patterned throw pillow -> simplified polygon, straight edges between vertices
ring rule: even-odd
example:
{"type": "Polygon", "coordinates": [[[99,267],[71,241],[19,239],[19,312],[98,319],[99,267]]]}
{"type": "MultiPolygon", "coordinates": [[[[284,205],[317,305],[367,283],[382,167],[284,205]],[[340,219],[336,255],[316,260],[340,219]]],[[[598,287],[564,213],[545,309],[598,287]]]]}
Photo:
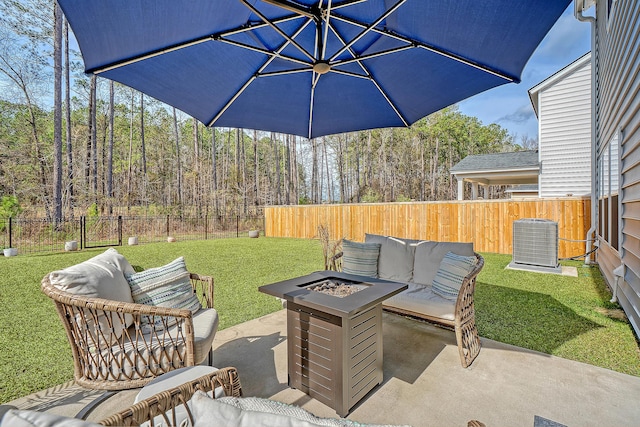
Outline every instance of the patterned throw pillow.
{"type": "Polygon", "coordinates": [[[362,243],[354,242],[343,238],[343,253],[342,270],[344,273],[364,276],[374,277],[378,277],[378,259],[381,245],[378,243],[362,243]]]}
{"type": "MultiPolygon", "coordinates": [[[[190,275],[186,268],[184,258],[180,257],[165,266],[159,267],[128,275],[126,277],[130,287],[132,296],[135,303],[171,308],[188,309],[194,314],[202,307],[190,283],[190,275]]],[[[143,332],[147,333],[154,329],[163,329],[162,319],[156,315],[152,321],[147,316],[143,316],[142,321],[143,332]]],[[[177,322],[173,321],[168,327],[173,326],[177,322]]]]}
{"type": "Polygon", "coordinates": [[[472,270],[476,263],[476,258],[459,255],[448,252],[443,259],[435,276],[432,283],[432,290],[437,294],[448,300],[456,301],[461,286],[464,279],[472,270]]]}

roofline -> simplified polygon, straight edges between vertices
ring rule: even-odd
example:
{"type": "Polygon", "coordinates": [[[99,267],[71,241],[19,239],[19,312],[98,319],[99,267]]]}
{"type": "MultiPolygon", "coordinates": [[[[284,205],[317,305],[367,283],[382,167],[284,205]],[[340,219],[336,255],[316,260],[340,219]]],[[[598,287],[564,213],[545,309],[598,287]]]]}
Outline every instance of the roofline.
{"type": "Polygon", "coordinates": [[[537,165],[538,166],[529,166],[520,168],[500,169],[491,169],[469,170],[459,171],[451,170],[450,173],[452,175],[465,175],[483,173],[501,173],[516,172],[539,171],[541,166],[537,165]]]}
{"type": "Polygon", "coordinates": [[[591,50],[582,56],[566,66],[557,71],[528,90],[529,97],[536,117],[539,117],[538,93],[559,81],[591,61],[591,50]]]}

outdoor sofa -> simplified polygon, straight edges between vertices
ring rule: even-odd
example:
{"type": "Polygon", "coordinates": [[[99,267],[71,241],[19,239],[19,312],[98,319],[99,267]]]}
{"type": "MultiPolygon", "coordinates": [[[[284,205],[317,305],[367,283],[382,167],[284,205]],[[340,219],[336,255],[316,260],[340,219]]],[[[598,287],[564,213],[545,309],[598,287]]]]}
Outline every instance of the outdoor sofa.
{"type": "Polygon", "coordinates": [[[408,289],[384,301],[383,308],[388,311],[425,320],[454,328],[462,366],[466,368],[470,365],[480,352],[481,345],[475,321],[474,297],[476,278],[484,266],[484,258],[473,250],[473,243],[424,241],[371,234],[366,234],[364,243],[342,239],[342,251],[333,257],[329,265],[330,269],[347,273],[380,278],[407,283],[408,289]]]}
{"type": "Polygon", "coordinates": [[[137,272],[123,256],[112,248],[105,252],[77,265],[47,274],[42,281],[41,290],[53,300],[66,331],[73,355],[75,381],[81,386],[94,389],[119,390],[142,387],[155,377],[176,369],[212,361],[212,344],[218,325],[218,314],[214,307],[214,282],[212,277],[189,273],[182,257],[164,266],[137,272]]]}

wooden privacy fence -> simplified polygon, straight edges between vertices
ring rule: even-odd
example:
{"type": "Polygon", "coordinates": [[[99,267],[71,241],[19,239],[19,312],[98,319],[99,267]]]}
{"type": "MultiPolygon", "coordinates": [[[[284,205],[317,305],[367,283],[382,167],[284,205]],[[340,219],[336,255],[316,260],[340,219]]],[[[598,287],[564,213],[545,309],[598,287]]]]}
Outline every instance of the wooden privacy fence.
{"type": "Polygon", "coordinates": [[[417,239],[443,241],[473,242],[476,251],[506,254],[512,254],[512,221],[524,218],[550,219],[558,222],[559,239],[559,257],[564,258],[583,254],[585,249],[584,239],[590,226],[590,198],[563,198],[512,200],[489,200],[366,204],[338,204],[265,207],[265,235],[271,237],[318,238],[319,225],[327,225],[331,239],[346,238],[363,242],[366,233],[378,234],[417,239]]]}

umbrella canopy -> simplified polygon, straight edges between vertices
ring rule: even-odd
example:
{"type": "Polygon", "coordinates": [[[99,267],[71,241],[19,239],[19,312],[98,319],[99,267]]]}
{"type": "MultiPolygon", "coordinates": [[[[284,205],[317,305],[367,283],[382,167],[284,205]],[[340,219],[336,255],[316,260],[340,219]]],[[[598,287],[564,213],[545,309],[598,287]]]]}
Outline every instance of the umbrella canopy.
{"type": "Polygon", "coordinates": [[[238,127],[289,133],[311,138],[329,134],[372,128],[406,126],[433,112],[478,93],[506,83],[519,82],[521,73],[533,51],[567,6],[571,0],[119,0],[58,0],[79,43],[87,72],[120,82],[177,108],[210,126],[238,127]]]}

